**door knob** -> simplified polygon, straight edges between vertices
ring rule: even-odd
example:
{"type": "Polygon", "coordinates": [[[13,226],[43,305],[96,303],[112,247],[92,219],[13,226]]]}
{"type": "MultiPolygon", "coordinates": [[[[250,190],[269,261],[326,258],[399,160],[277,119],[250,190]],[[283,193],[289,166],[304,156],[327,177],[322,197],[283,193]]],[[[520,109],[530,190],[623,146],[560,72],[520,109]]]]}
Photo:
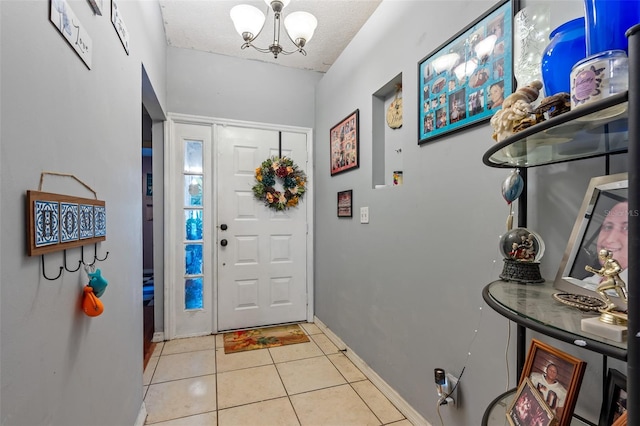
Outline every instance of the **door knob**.
{"type": "Polygon", "coordinates": [[[225,245],[226,247],[228,243],[226,239],[222,239],[220,242],[221,246],[225,247],[225,245]]]}
{"type": "Polygon", "coordinates": [[[228,226],[225,224],[221,224],[220,227],[221,230],[224,231],[228,229],[228,226]]]}

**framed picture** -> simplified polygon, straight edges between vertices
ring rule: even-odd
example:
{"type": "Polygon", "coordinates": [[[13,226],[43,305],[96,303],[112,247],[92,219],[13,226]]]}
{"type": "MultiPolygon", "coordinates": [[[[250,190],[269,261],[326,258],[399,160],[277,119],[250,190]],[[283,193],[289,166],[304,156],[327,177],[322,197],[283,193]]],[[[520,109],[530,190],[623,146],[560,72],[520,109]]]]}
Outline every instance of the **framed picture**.
{"type": "Polygon", "coordinates": [[[330,146],[331,176],[359,167],[359,110],[356,110],[330,129],[330,146]]]}
{"type": "Polygon", "coordinates": [[[342,191],[337,193],[337,217],[352,217],[352,190],[342,191]]]}
{"type": "MultiPolygon", "coordinates": [[[[630,215],[640,215],[638,211],[633,212],[628,210],[628,178],[626,173],[597,177],[591,179],[557,274],[554,283],[554,287],[567,292],[599,297],[595,291],[600,282],[601,276],[586,269],[597,270],[602,267],[598,254],[601,249],[606,249],[612,251],[612,258],[617,261],[622,269],[618,275],[626,284],[628,275],[627,223],[630,215]]],[[[606,292],[615,304],[626,309],[624,301],[619,298],[614,291],[606,292]]]]}
{"type": "Polygon", "coordinates": [[[451,133],[488,120],[500,108],[505,97],[513,92],[513,46],[512,33],[514,10],[514,0],[501,0],[498,4],[459,32],[420,61],[418,65],[419,91],[418,119],[419,123],[419,145],[451,133]]]}
{"type": "Polygon", "coordinates": [[[625,375],[618,370],[609,368],[607,376],[606,396],[603,402],[598,426],[611,426],[623,416],[627,410],[627,379],[625,375]]]}
{"type": "Polygon", "coordinates": [[[528,378],[531,382],[533,387],[540,395],[542,399],[549,408],[558,421],[558,426],[569,426],[586,366],[586,362],[574,357],[540,341],[532,339],[520,380],[520,386],[528,378]]]}
{"type": "Polygon", "coordinates": [[[557,424],[557,420],[551,410],[542,399],[539,392],[537,392],[530,379],[526,378],[520,385],[507,412],[507,417],[511,426],[535,425],[538,426],[553,426],[557,424]]]}

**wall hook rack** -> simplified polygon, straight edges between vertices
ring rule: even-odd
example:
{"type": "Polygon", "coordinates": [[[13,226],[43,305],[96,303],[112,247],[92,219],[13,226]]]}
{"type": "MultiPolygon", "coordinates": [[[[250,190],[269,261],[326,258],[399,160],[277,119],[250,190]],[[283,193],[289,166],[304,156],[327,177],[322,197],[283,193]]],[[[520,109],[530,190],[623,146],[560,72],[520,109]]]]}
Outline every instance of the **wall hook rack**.
{"type": "Polygon", "coordinates": [[[63,266],[60,266],[59,269],[59,274],[54,278],[49,278],[46,274],[45,270],[45,266],[44,255],[41,255],[42,269],[42,273],[44,278],[50,281],[54,281],[60,278],[62,275],[64,269],[63,266]]]}
{"type": "Polygon", "coordinates": [[[72,270],[70,270],[67,266],[67,253],[65,249],[63,252],[63,259],[64,269],[69,272],[75,272],[79,270],[82,264],[82,260],[79,260],[78,262],[78,266],[76,269],[72,270]]]}

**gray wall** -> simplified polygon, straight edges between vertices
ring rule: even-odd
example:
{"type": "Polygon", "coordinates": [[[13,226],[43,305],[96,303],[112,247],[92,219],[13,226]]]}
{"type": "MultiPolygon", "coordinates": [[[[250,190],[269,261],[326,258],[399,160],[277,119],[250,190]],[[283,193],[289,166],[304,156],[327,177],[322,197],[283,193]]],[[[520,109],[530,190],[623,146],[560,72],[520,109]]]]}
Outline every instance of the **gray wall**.
{"type": "MultiPolygon", "coordinates": [[[[1,279],[0,422],[4,425],[131,425],[136,421],[142,402],[142,339],[141,152],[141,68],[144,64],[161,105],[166,103],[165,80],[166,46],[158,2],[120,2],[121,11],[131,36],[131,55],[126,54],[110,21],[110,1],[103,16],[94,16],[86,0],[68,2],[93,41],[93,67],[88,69],[49,20],[49,1],[1,1],[1,82],[2,92],[0,165],[2,172],[0,195],[2,202],[0,275],[1,279]],[[99,256],[109,251],[108,259],[98,265],[110,283],[102,298],[106,311],[100,316],[92,319],[81,312],[79,302],[85,282],[79,273],[65,272],[61,279],[50,281],[43,279],[39,257],[27,257],[25,246],[25,190],[37,190],[41,171],[72,173],[93,188],[107,206],[107,240],[98,245],[99,256]]],[[[82,197],[92,197],[91,193],[70,179],[45,176],[43,190],[82,197]]],[[[53,275],[62,263],[62,251],[45,256],[47,273],[53,275]]],[[[69,266],[74,267],[80,257],[80,248],[68,250],[69,266]]],[[[87,246],[86,257],[93,255],[93,247],[87,246]]]]}
{"type": "Polygon", "coordinates": [[[169,48],[167,68],[168,75],[167,90],[169,112],[240,120],[314,128],[314,89],[323,74],[316,72],[294,69],[259,61],[254,61],[186,49],[169,48]]]}
{"type": "MultiPolygon", "coordinates": [[[[460,408],[443,407],[441,411],[445,424],[478,425],[489,402],[508,387],[515,387],[515,332],[507,350],[509,322],[486,306],[480,294],[484,286],[498,277],[503,265],[497,248],[499,236],[504,232],[508,209],[499,189],[510,171],[488,168],[480,160],[493,142],[488,122],[419,147],[417,143],[417,62],[491,7],[495,1],[431,1],[384,1],[318,85],[316,92],[316,133],[321,136],[315,147],[316,171],[316,223],[315,303],[316,315],[431,423],[438,424],[433,369],[439,367],[457,376],[466,368],[460,385],[460,408]],[[404,186],[372,190],[372,128],[381,117],[372,117],[372,95],[401,72],[403,79],[404,126],[386,140],[396,148],[402,148],[401,158],[404,174],[404,186]],[[330,128],[355,109],[360,109],[360,168],[330,178],[328,144],[321,141],[330,128]],[[353,188],[354,219],[337,219],[335,212],[336,192],[353,188]],[[370,224],[359,224],[359,207],[370,207],[370,224]],[[509,361],[509,376],[505,358],[505,350],[509,361]]],[[[604,174],[604,159],[598,159],[530,170],[529,227],[539,232],[548,246],[541,268],[545,279],[554,278],[590,177],[604,174]]],[[[576,412],[597,423],[600,406],[602,358],[546,337],[528,333],[586,360],[589,365],[576,412]]],[[[550,3],[552,28],[582,14],[583,0],[570,0],[550,3]]],[[[623,156],[613,160],[615,171],[627,170],[623,156]]],[[[609,364],[624,370],[624,364],[613,361],[609,364]]],[[[542,3],[529,1],[521,6],[542,3]]]]}

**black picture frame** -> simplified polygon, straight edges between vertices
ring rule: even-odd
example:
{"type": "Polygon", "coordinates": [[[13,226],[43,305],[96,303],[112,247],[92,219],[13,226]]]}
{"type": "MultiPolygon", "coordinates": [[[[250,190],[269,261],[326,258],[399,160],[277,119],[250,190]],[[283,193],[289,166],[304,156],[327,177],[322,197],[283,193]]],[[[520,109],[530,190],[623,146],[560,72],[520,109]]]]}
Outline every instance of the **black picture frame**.
{"type": "Polygon", "coordinates": [[[517,0],[502,0],[493,7],[426,56],[418,64],[418,145],[438,139],[457,131],[488,121],[500,107],[505,97],[512,93],[514,88],[513,65],[513,29],[514,15],[519,4],[517,0]],[[474,49],[479,43],[489,39],[496,34],[495,44],[490,53],[479,59],[474,49]],[[464,70],[464,77],[459,78],[455,71],[460,65],[464,70]],[[464,64],[473,64],[475,59],[475,64],[465,68],[464,64]],[[443,61],[448,63],[447,67],[442,65],[443,61]],[[493,91],[495,100],[490,96],[493,91]]]}
{"type": "Polygon", "coordinates": [[[598,426],[612,426],[616,420],[622,416],[627,411],[627,377],[621,372],[613,368],[609,368],[607,376],[606,393],[602,405],[598,426]]]}
{"type": "Polygon", "coordinates": [[[330,162],[331,176],[351,170],[359,168],[359,109],[355,110],[337,124],[330,129],[330,162]]]}
{"type": "Polygon", "coordinates": [[[353,190],[345,190],[337,193],[337,217],[345,217],[349,218],[353,217],[353,190]]]}

